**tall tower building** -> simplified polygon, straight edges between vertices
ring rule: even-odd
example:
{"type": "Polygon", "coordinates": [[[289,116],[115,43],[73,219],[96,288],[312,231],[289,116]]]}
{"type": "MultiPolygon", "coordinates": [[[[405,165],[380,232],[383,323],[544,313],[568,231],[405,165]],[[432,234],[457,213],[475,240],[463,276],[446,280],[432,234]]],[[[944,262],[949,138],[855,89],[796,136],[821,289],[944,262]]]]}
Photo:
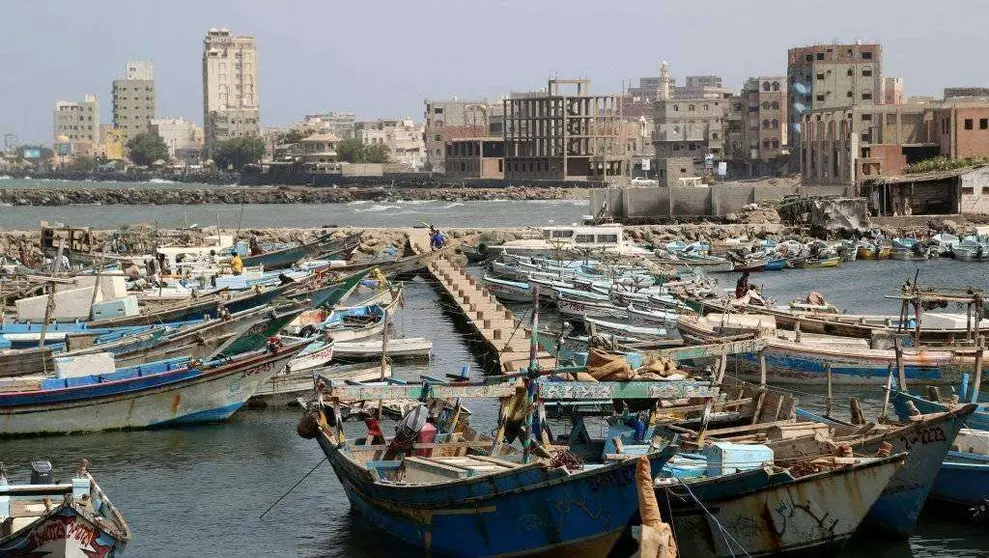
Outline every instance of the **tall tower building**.
{"type": "Polygon", "coordinates": [[[152,62],[148,61],[132,61],[127,63],[125,78],[112,81],[112,110],[113,126],[118,130],[125,142],[136,135],[150,131],[150,121],[156,118],[156,96],[152,62]]]}
{"type": "Polygon", "coordinates": [[[659,100],[668,100],[672,98],[672,81],[669,69],[669,65],[667,61],[663,60],[661,65],[660,78],[660,87],[658,96],[659,100]]]}
{"type": "Polygon", "coordinates": [[[217,144],[233,137],[260,135],[260,107],[258,95],[257,50],[253,36],[235,36],[227,29],[218,29],[214,27],[209,30],[204,39],[203,60],[203,92],[205,145],[208,158],[212,157],[217,144]]]}

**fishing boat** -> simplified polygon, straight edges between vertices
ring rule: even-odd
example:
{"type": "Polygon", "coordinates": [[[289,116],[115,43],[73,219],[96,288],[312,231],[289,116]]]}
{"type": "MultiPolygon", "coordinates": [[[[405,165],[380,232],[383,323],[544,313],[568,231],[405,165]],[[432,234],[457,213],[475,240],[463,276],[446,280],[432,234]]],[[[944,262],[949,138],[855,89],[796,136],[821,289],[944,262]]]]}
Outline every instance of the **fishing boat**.
{"type": "Polygon", "coordinates": [[[486,274],[483,279],[486,289],[492,294],[503,301],[516,302],[532,302],[532,296],[529,284],[527,282],[513,281],[497,278],[486,274]]]}
{"type": "Polygon", "coordinates": [[[307,341],[283,344],[274,339],[267,348],[229,358],[223,358],[200,364],[184,359],[174,359],[125,368],[99,371],[95,373],[53,378],[0,378],[0,436],[85,432],[134,428],[150,428],[193,423],[222,421],[235,412],[265,381],[284,368],[288,361],[307,345],[307,341]]]}
{"type": "Polygon", "coordinates": [[[989,432],[964,428],[957,435],[950,451],[941,466],[929,498],[934,502],[970,516],[989,500],[989,432]]]}
{"type": "Polygon", "coordinates": [[[317,329],[322,332],[325,337],[333,341],[353,341],[366,339],[370,337],[380,338],[387,321],[387,312],[385,308],[379,305],[370,305],[345,309],[335,310],[322,323],[317,329]]]}
{"type": "Polygon", "coordinates": [[[350,295],[366,276],[368,272],[360,271],[347,276],[340,280],[320,285],[304,284],[295,290],[291,289],[287,296],[295,300],[308,300],[310,306],[317,308],[322,306],[331,307],[350,295]]]}
{"type": "Polygon", "coordinates": [[[329,341],[316,340],[318,341],[313,341],[294,357],[287,365],[285,371],[287,373],[307,371],[319,367],[327,365],[333,359],[334,353],[334,344],[329,341]]]}
{"type": "Polygon", "coordinates": [[[365,382],[391,378],[391,365],[385,364],[383,371],[380,363],[359,363],[346,365],[335,364],[331,366],[321,366],[305,369],[287,370],[273,376],[261,385],[249,401],[248,406],[252,408],[262,408],[272,406],[298,406],[300,397],[313,393],[314,386],[313,381],[314,373],[324,378],[340,382],[365,382]]]}
{"type": "Polygon", "coordinates": [[[554,257],[562,253],[603,252],[626,256],[653,257],[652,252],[636,245],[625,238],[623,225],[618,224],[593,226],[558,226],[542,227],[540,239],[530,239],[512,240],[497,246],[488,247],[491,251],[516,255],[554,257]]]}
{"type": "Polygon", "coordinates": [[[797,258],[789,261],[792,266],[797,269],[815,269],[832,268],[840,266],[842,259],[837,256],[830,256],[817,258],[813,257],[801,258],[797,258]]]}
{"type": "MultiPolygon", "coordinates": [[[[432,341],[424,338],[398,338],[394,339],[388,338],[386,345],[388,359],[397,360],[407,360],[429,359],[431,354],[432,341]]],[[[383,347],[382,340],[363,340],[365,341],[334,342],[334,356],[341,360],[359,360],[380,358],[383,347]]]]}
{"type": "Polygon", "coordinates": [[[892,246],[885,244],[878,244],[860,239],[857,251],[857,260],[872,260],[889,259],[892,250],[892,246]]]}
{"type": "MultiPolygon", "coordinates": [[[[510,422],[502,419],[495,438],[478,437],[454,416],[436,423],[424,436],[429,410],[424,404],[401,420],[395,438],[376,443],[366,438],[346,438],[339,416],[340,401],[430,397],[438,400],[462,398],[532,398],[525,387],[509,382],[491,385],[441,385],[339,386],[317,377],[317,397],[299,428],[300,435],[315,438],[344,488],[353,508],[382,531],[434,554],[455,556],[530,555],[545,554],[606,556],[636,513],[637,499],[634,477],[637,460],[628,457],[646,456],[653,476],[675,452],[675,446],[656,447],[647,442],[628,452],[616,447],[615,454],[603,455],[607,440],[586,444],[581,461],[547,456],[535,431],[531,443],[524,437],[522,452],[502,441],[510,422]]],[[[711,390],[695,382],[600,382],[586,385],[578,382],[531,382],[531,387],[549,400],[595,397],[651,398],[673,393],[710,397],[711,390]]]]}
{"type": "MultiPolygon", "coordinates": [[[[668,469],[667,478],[656,480],[656,495],[661,513],[677,535],[677,551],[683,558],[754,556],[834,556],[852,535],[904,461],[904,456],[900,454],[884,458],[831,458],[807,459],[805,465],[786,469],[775,467],[757,467],[735,473],[697,478],[676,478],[684,472],[668,469]]],[[[700,474],[707,471],[711,460],[693,464],[700,474]]],[[[736,465],[730,462],[721,466],[727,469],[736,465]]]]}
{"type": "Polygon", "coordinates": [[[735,261],[730,271],[739,273],[744,272],[758,272],[765,271],[768,261],[764,259],[750,259],[752,260],[735,261]]]}
{"type": "Polygon", "coordinates": [[[261,266],[267,270],[288,268],[304,258],[328,258],[344,254],[348,255],[360,245],[361,233],[352,234],[338,239],[333,238],[333,232],[321,236],[310,242],[253,256],[246,256],[242,259],[244,267],[261,266]]]}
{"type": "Polygon", "coordinates": [[[4,556],[105,557],[121,555],[132,537],[131,527],[88,470],[88,460],[83,459],[70,482],[55,482],[50,461],[35,461],[31,463],[31,477],[28,483],[10,483],[5,471],[0,467],[0,515],[4,520],[0,533],[0,551],[4,556]]]}
{"type": "Polygon", "coordinates": [[[629,312],[627,308],[621,308],[607,301],[592,302],[585,299],[573,299],[568,295],[561,293],[558,297],[556,303],[558,311],[562,317],[572,319],[582,319],[586,317],[610,320],[615,321],[623,321],[629,319],[629,312]]]}
{"type": "Polygon", "coordinates": [[[643,344],[658,345],[674,345],[682,343],[675,324],[669,327],[639,326],[630,325],[626,323],[612,322],[599,319],[584,317],[584,327],[588,332],[610,334],[634,339],[643,344]]]}
{"type": "Polygon", "coordinates": [[[698,268],[706,273],[725,272],[731,272],[734,268],[732,262],[725,258],[718,256],[691,253],[689,252],[673,252],[657,251],[655,263],[662,265],[667,265],[676,268],[698,268]]]}
{"type": "Polygon", "coordinates": [[[154,310],[131,316],[123,316],[90,322],[93,327],[115,327],[149,325],[187,321],[191,319],[215,318],[220,316],[221,308],[231,313],[252,309],[269,303],[284,295],[290,284],[250,290],[242,293],[234,294],[226,292],[208,295],[182,302],[157,305],[154,310]]]}
{"type": "Polygon", "coordinates": [[[776,271],[783,270],[787,264],[787,260],[784,258],[771,258],[766,261],[765,271],[776,271]]]}

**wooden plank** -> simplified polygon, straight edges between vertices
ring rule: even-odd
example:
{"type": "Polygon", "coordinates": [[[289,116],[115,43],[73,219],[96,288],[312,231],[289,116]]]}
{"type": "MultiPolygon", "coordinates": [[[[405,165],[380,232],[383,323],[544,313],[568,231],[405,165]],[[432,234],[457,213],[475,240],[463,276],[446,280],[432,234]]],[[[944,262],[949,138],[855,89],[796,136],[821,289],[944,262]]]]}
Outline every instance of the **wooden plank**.
{"type": "Polygon", "coordinates": [[[707,383],[683,380],[679,381],[630,382],[541,382],[539,388],[539,396],[545,400],[600,399],[667,399],[702,398],[717,397],[718,389],[707,383]]]}
{"type": "MultiPolygon", "coordinates": [[[[410,385],[333,385],[327,382],[328,388],[324,393],[325,397],[334,398],[351,401],[386,399],[417,399],[423,395],[423,386],[414,384],[410,385]]],[[[427,396],[437,398],[499,398],[511,396],[516,388],[512,383],[505,382],[500,384],[482,385],[431,385],[426,392],[427,396]]]]}
{"type": "Polygon", "coordinates": [[[646,355],[663,356],[675,361],[709,358],[735,354],[744,354],[757,352],[766,347],[769,342],[764,338],[755,338],[722,343],[699,345],[673,348],[647,352],[646,355]]]}

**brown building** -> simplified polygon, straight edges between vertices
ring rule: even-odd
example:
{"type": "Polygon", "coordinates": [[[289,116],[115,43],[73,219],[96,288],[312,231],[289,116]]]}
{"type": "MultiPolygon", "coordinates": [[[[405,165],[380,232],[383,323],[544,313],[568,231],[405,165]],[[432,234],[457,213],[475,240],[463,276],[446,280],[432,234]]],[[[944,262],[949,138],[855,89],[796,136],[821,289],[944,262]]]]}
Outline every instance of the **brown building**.
{"type": "Polygon", "coordinates": [[[785,76],[762,76],[748,79],[739,94],[731,99],[727,125],[727,139],[725,156],[732,164],[733,174],[750,177],[776,174],[779,165],[774,163],[787,154],[787,114],[785,76]]]}
{"type": "Polygon", "coordinates": [[[989,99],[954,98],[930,103],[909,103],[901,105],[870,105],[816,110],[803,116],[801,123],[804,133],[801,138],[800,152],[803,181],[809,184],[854,184],[870,178],[902,174],[907,166],[937,156],[959,159],[989,156],[989,99]]]}
{"type": "Polygon", "coordinates": [[[627,174],[628,154],[621,109],[620,97],[615,95],[590,95],[589,90],[590,80],[564,80],[550,79],[546,92],[514,94],[504,102],[505,179],[585,180],[603,180],[627,174]]]}
{"type": "Polygon", "coordinates": [[[501,103],[490,103],[485,100],[466,100],[454,98],[447,100],[425,100],[425,110],[424,141],[426,152],[426,168],[435,172],[445,172],[445,161],[446,143],[454,139],[492,136],[501,137],[502,133],[501,127],[502,109],[501,103]]]}
{"type": "Polygon", "coordinates": [[[505,177],[504,168],[504,142],[502,138],[482,137],[478,138],[461,138],[447,142],[445,148],[445,164],[447,177],[462,178],[500,179],[505,177]]]}

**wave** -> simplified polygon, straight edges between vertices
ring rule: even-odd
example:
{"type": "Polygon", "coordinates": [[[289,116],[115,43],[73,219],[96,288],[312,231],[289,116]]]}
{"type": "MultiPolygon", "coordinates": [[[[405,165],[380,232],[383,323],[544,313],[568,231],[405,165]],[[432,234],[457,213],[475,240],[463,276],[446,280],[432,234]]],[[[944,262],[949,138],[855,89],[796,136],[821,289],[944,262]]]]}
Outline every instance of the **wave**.
{"type": "Polygon", "coordinates": [[[14,178],[8,175],[0,175],[0,180],[11,180],[14,178]]]}
{"type": "Polygon", "coordinates": [[[401,206],[395,205],[377,205],[377,204],[365,209],[355,209],[355,212],[361,213],[368,212],[376,212],[385,211],[393,209],[397,209],[401,206]]]}
{"type": "Polygon", "coordinates": [[[443,207],[442,209],[449,209],[460,206],[464,206],[464,203],[458,202],[452,202],[443,207]]]}
{"type": "Polygon", "coordinates": [[[148,180],[148,182],[154,184],[173,184],[176,182],[174,181],[165,179],[157,178],[152,178],[148,180]]]}
{"type": "Polygon", "coordinates": [[[438,200],[399,200],[394,203],[406,205],[423,205],[433,203],[438,200]]]}
{"type": "Polygon", "coordinates": [[[369,200],[355,200],[350,202],[349,201],[348,205],[362,205],[371,203],[371,201],[369,200]]]}

